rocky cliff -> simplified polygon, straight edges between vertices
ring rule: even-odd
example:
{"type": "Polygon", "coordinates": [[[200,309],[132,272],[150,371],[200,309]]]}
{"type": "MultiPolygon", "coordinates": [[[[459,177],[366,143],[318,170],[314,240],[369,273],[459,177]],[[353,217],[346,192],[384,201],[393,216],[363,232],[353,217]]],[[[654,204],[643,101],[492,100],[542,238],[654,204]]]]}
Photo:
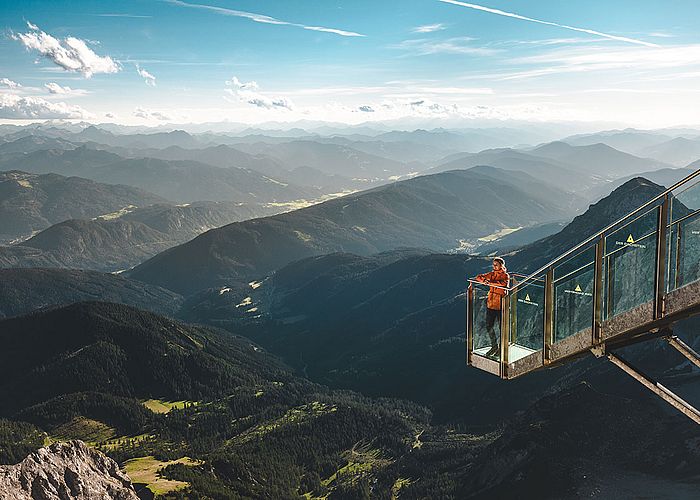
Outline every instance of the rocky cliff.
{"type": "Polygon", "coordinates": [[[69,499],[94,500],[107,498],[121,500],[139,500],[127,475],[121,472],[116,462],[99,452],[88,448],[81,440],[62,443],[56,443],[32,453],[19,464],[8,466],[0,466],[0,500],[30,500],[69,499]]]}

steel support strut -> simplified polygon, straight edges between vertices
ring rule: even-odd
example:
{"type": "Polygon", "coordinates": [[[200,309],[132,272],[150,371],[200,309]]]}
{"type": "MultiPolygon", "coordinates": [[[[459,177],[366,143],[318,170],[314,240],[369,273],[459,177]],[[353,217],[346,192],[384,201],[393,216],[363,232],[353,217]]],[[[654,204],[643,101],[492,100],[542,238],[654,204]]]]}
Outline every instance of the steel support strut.
{"type": "Polygon", "coordinates": [[[698,367],[700,367],[700,356],[689,346],[677,337],[672,335],[666,338],[670,345],[682,354],[690,361],[698,367]]]}
{"type": "Polygon", "coordinates": [[[696,423],[700,425],[700,411],[685,401],[658,382],[655,382],[638,370],[630,365],[615,354],[609,353],[606,355],[610,361],[641,384],[671,405],[696,423]]]}

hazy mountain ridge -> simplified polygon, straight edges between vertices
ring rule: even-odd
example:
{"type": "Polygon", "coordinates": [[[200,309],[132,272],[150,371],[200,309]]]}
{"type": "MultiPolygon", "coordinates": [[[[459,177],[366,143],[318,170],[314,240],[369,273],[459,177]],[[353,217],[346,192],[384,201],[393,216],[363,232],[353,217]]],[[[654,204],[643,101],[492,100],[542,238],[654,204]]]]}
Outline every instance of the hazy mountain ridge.
{"type": "Polygon", "coordinates": [[[29,237],[34,232],[42,230],[53,224],[74,218],[95,217],[120,210],[128,206],[142,206],[165,202],[163,198],[151,193],[125,185],[110,185],[76,177],[66,177],[55,174],[34,174],[18,171],[0,172],[0,242],[9,242],[22,237],[29,237]]]}
{"type": "Polygon", "coordinates": [[[150,191],[166,199],[183,202],[202,200],[263,202],[268,201],[290,201],[304,198],[313,199],[321,194],[315,189],[295,186],[269,178],[257,172],[236,167],[222,168],[195,161],[172,161],[149,158],[127,159],[112,153],[81,146],[71,150],[40,150],[23,156],[0,159],[0,168],[24,170],[35,173],[53,172],[63,175],[79,176],[100,182],[129,185],[150,191]]]}
{"type": "Polygon", "coordinates": [[[207,233],[181,246],[169,250],[138,266],[131,274],[135,278],[179,291],[193,292],[199,289],[220,285],[225,286],[231,281],[258,279],[290,262],[309,256],[340,251],[351,252],[365,255],[399,247],[418,247],[447,250],[459,247],[460,241],[487,235],[506,227],[517,227],[563,218],[572,211],[570,195],[542,189],[535,179],[525,182],[526,173],[513,178],[495,179],[492,168],[490,175],[484,175],[483,171],[456,171],[421,177],[384,186],[285,214],[233,224],[207,233]]]}
{"type": "Polygon", "coordinates": [[[87,269],[111,272],[128,269],[162,251],[187,241],[211,229],[237,221],[279,212],[276,207],[226,202],[199,202],[183,205],[156,204],[141,208],[127,207],[114,213],[90,220],[72,219],[55,224],[23,242],[10,246],[0,246],[0,267],[53,267],[87,269]]]}

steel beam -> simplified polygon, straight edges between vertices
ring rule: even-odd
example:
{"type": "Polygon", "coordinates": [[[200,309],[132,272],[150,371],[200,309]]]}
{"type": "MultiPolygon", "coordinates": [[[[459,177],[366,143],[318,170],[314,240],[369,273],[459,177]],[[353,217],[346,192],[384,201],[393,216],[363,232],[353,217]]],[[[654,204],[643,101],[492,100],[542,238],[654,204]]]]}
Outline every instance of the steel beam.
{"type": "Polygon", "coordinates": [[[698,367],[700,368],[700,355],[676,336],[673,335],[666,338],[670,345],[682,354],[690,361],[698,367]]]}
{"type": "Polygon", "coordinates": [[[510,295],[506,295],[501,298],[501,311],[500,334],[500,358],[499,360],[501,368],[501,378],[507,378],[507,368],[509,361],[510,329],[510,295]]]}
{"type": "Polygon", "coordinates": [[[603,315],[602,311],[603,305],[603,264],[605,248],[605,238],[602,234],[595,246],[594,276],[593,301],[592,334],[592,345],[598,345],[602,340],[602,321],[603,315]]]}
{"type": "Polygon", "coordinates": [[[613,353],[608,353],[607,356],[610,361],[622,370],[665,401],[696,423],[700,425],[700,411],[688,403],[658,382],[654,381],[613,353]]]}
{"type": "Polygon", "coordinates": [[[668,226],[667,225],[670,202],[670,197],[667,193],[658,211],[656,254],[655,287],[655,296],[654,319],[660,319],[664,314],[664,303],[666,287],[666,273],[667,265],[666,258],[668,226]]]}
{"type": "Polygon", "coordinates": [[[543,330],[544,338],[543,344],[544,348],[544,364],[548,364],[552,358],[551,347],[554,340],[554,287],[553,282],[554,274],[554,270],[550,267],[545,275],[544,296],[544,326],[543,330]]]}
{"type": "Polygon", "coordinates": [[[466,317],[467,339],[466,337],[467,345],[467,364],[472,365],[473,345],[473,297],[474,293],[472,284],[470,284],[467,291],[466,298],[466,317]]]}

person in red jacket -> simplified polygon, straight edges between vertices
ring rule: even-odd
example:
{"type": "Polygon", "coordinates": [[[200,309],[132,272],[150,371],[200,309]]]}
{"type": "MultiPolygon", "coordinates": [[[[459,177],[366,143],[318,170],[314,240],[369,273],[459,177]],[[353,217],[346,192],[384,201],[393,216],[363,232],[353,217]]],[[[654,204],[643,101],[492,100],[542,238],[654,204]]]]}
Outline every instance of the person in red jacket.
{"type": "Polygon", "coordinates": [[[486,356],[493,356],[499,353],[498,337],[494,331],[495,322],[499,323],[499,334],[501,325],[501,301],[506,292],[505,288],[509,286],[509,276],[506,268],[504,259],[496,256],[493,260],[493,271],[483,274],[477,275],[476,280],[483,283],[496,286],[490,286],[487,298],[487,306],[486,325],[488,334],[491,341],[491,348],[486,354],[486,356]]]}

